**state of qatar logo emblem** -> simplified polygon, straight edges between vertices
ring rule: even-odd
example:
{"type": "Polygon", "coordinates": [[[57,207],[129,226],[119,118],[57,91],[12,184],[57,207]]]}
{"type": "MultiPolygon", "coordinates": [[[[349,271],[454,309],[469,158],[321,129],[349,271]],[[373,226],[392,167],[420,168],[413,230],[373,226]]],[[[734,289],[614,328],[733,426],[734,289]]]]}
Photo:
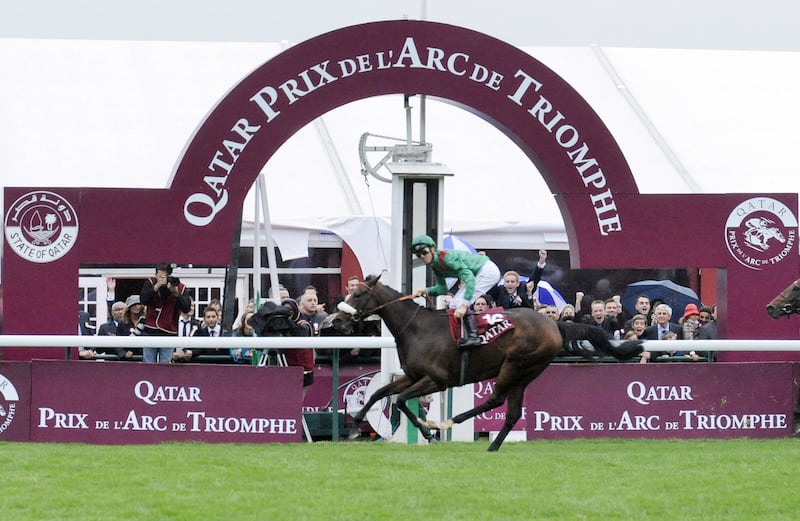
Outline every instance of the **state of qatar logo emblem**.
{"type": "Polygon", "coordinates": [[[60,259],[73,247],[77,239],[79,226],[77,215],[73,207],[65,197],[50,191],[34,191],[21,196],[9,207],[5,221],[5,237],[12,250],[25,260],[36,263],[48,263],[60,259]]]}
{"type": "Polygon", "coordinates": [[[738,205],[730,214],[726,223],[725,239],[728,250],[737,262],[749,269],[760,270],[776,265],[792,256],[797,234],[797,217],[786,205],[774,199],[766,197],[759,197],[749,199],[738,205]]]}
{"type": "Polygon", "coordinates": [[[19,398],[18,392],[12,382],[0,373],[0,439],[2,439],[2,435],[11,425],[16,414],[16,409],[19,398]]]}

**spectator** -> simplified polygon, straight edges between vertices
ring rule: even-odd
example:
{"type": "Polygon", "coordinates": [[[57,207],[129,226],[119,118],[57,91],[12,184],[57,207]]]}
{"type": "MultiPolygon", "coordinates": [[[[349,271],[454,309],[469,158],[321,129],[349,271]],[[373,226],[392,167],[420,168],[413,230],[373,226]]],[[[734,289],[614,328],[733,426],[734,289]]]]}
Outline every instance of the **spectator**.
{"type": "MultiPolygon", "coordinates": [[[[319,316],[317,309],[317,296],[315,291],[308,290],[301,295],[299,304],[291,299],[283,300],[282,305],[292,310],[292,326],[290,336],[318,336],[318,325],[324,320],[324,316],[319,316]],[[315,325],[310,320],[318,320],[315,325]]],[[[314,383],[314,374],[315,354],[312,348],[305,349],[287,349],[285,355],[287,366],[299,366],[303,368],[303,397],[305,398],[308,388],[314,383]]]]}
{"type": "MultiPolygon", "coordinates": [[[[239,320],[240,326],[231,333],[231,337],[254,337],[258,335],[250,324],[249,321],[253,315],[252,311],[246,311],[239,320]]],[[[233,348],[229,350],[232,358],[235,363],[252,363],[253,351],[252,349],[233,348]]]]}
{"type": "Polygon", "coordinates": [[[697,338],[702,340],[717,339],[717,327],[715,309],[707,306],[703,306],[699,308],[698,321],[700,325],[697,338]]]}
{"type": "Polygon", "coordinates": [[[535,292],[539,282],[540,282],[544,269],[546,265],[547,253],[546,249],[539,249],[539,259],[537,265],[532,272],[526,285],[526,293],[531,303],[533,304],[535,297],[535,292]]]}
{"type": "MultiPolygon", "coordinates": [[[[638,296],[637,297],[634,306],[633,315],[641,314],[646,316],[648,325],[650,325],[651,305],[651,301],[649,296],[643,294],[638,296]]],[[[625,330],[627,331],[632,328],[632,318],[625,322],[625,330]]]]}
{"type": "MultiPolygon", "coordinates": [[[[189,311],[191,304],[190,297],[186,288],[177,277],[172,276],[172,265],[165,263],[155,265],[155,277],[146,280],[140,295],[141,303],[147,306],[144,325],[144,334],[148,336],[177,337],[177,323],[181,311],[189,311]]],[[[173,348],[143,348],[143,361],[149,363],[171,363],[172,359],[173,348]]]]}
{"type": "Polygon", "coordinates": [[[566,304],[561,311],[559,318],[560,321],[569,322],[575,322],[576,315],[574,306],[570,304],[566,304]]]}
{"type": "Polygon", "coordinates": [[[618,295],[604,301],[604,328],[616,338],[619,339],[624,333],[623,313],[622,313],[620,300],[618,295]]]}
{"type": "MultiPolygon", "coordinates": [[[[187,338],[196,336],[202,324],[198,319],[194,317],[195,305],[193,300],[190,296],[190,308],[187,312],[182,311],[180,315],[178,326],[178,336],[182,338],[187,338]]],[[[180,347],[175,349],[172,356],[173,362],[188,362],[197,357],[200,351],[194,349],[190,349],[186,347],[180,347]]]]}
{"type": "Polygon", "coordinates": [[[494,307],[494,303],[490,296],[486,294],[484,294],[475,299],[472,305],[472,309],[474,313],[481,313],[492,307],[494,307]]]}
{"type": "Polygon", "coordinates": [[[214,337],[229,336],[227,331],[223,329],[220,323],[220,315],[214,306],[207,306],[203,315],[203,322],[198,332],[197,336],[207,336],[214,337]]]}
{"type": "Polygon", "coordinates": [[[557,306],[553,305],[546,305],[544,309],[544,314],[552,319],[557,321],[559,318],[559,314],[557,306]]]}
{"type": "Polygon", "coordinates": [[[517,271],[509,270],[503,276],[503,287],[495,286],[487,292],[495,301],[496,305],[505,309],[524,307],[533,307],[529,299],[527,294],[520,285],[520,277],[517,271]]]}
{"type": "Polygon", "coordinates": [[[232,329],[234,330],[238,329],[241,325],[241,321],[246,313],[255,313],[255,303],[253,299],[249,299],[249,300],[243,313],[238,316],[234,321],[232,325],[232,329]]]}
{"type": "MultiPolygon", "coordinates": [[[[141,304],[139,295],[130,295],[125,302],[125,309],[122,320],[119,324],[116,335],[119,336],[135,336],[141,334],[141,330],[137,326],[143,329],[145,313],[145,307],[141,304]]],[[[143,351],[139,348],[131,348],[125,351],[125,359],[129,360],[136,356],[140,356],[143,351]],[[130,352],[130,357],[127,353],[130,352]]]]}
{"type": "Polygon", "coordinates": [[[425,265],[431,268],[436,282],[434,286],[415,291],[417,296],[429,295],[434,296],[446,293],[448,289],[446,278],[454,276],[464,283],[455,294],[448,305],[455,317],[462,320],[462,325],[466,332],[459,347],[474,347],[480,345],[474,316],[467,313],[467,309],[474,301],[479,296],[495,287],[500,277],[499,269],[487,256],[459,250],[437,250],[436,244],[431,237],[424,235],[412,239],[411,250],[425,265]]]}
{"type": "Polygon", "coordinates": [[[125,306],[125,310],[122,321],[118,326],[117,336],[130,336],[139,334],[137,327],[140,323],[143,325],[145,314],[145,307],[141,304],[139,295],[131,295],[126,299],[125,306]]]}
{"type": "MultiPolygon", "coordinates": [[[[695,304],[691,303],[686,305],[683,317],[680,319],[679,323],[682,327],[683,337],[684,340],[693,340],[697,339],[700,330],[699,313],[698,307],[695,304]]],[[[690,353],[683,355],[690,358],[694,361],[699,361],[700,357],[694,349],[689,352],[690,353]]]]}
{"type": "Polygon", "coordinates": [[[613,334],[614,328],[616,324],[616,318],[611,316],[610,320],[606,320],[605,309],[605,301],[601,300],[593,300],[590,306],[591,311],[589,315],[584,315],[581,320],[582,323],[595,326],[602,329],[607,332],[610,338],[613,334]]]}
{"type": "Polygon", "coordinates": [[[337,297],[334,303],[333,310],[337,309],[338,304],[347,300],[347,299],[357,288],[361,280],[355,275],[350,275],[346,280],[346,291],[344,294],[337,297]]]}
{"type": "MultiPolygon", "coordinates": [[[[111,307],[111,319],[107,322],[98,328],[98,336],[117,336],[120,326],[123,322],[125,314],[126,306],[124,302],[114,302],[111,307]]],[[[103,354],[111,354],[115,355],[121,360],[130,360],[134,352],[130,349],[127,350],[122,348],[114,349],[106,348],[102,348],[95,351],[92,355],[103,354]]]]}
{"type": "MultiPolygon", "coordinates": [[[[657,323],[650,326],[645,329],[644,336],[645,340],[665,340],[673,337],[669,335],[670,338],[666,338],[667,333],[673,333],[679,340],[682,336],[682,329],[680,325],[671,322],[672,310],[670,306],[662,303],[657,305],[654,309],[653,318],[657,323]]],[[[656,355],[649,351],[645,351],[642,355],[643,363],[647,362],[654,356],[671,356],[675,352],[655,352],[660,354],[656,355]]]]}
{"type": "Polygon", "coordinates": [[[319,327],[328,314],[319,307],[317,292],[307,288],[297,303],[299,308],[301,318],[309,322],[312,325],[314,337],[319,334],[319,327]]]}
{"type": "Polygon", "coordinates": [[[633,339],[645,339],[645,331],[648,326],[648,319],[647,315],[639,313],[639,314],[634,315],[630,321],[631,322],[631,326],[630,330],[626,334],[624,338],[628,339],[627,334],[628,333],[633,333],[633,339]]]}
{"type": "Polygon", "coordinates": [[[687,340],[694,340],[699,333],[700,324],[699,321],[699,311],[697,305],[691,303],[686,305],[683,316],[679,321],[679,323],[682,327],[682,339],[687,340]]]}

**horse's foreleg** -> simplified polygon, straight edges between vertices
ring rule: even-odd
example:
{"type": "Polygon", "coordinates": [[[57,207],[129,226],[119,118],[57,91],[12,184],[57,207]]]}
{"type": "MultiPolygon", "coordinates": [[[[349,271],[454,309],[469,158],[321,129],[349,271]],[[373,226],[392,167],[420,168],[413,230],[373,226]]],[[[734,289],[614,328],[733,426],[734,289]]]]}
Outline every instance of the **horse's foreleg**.
{"type": "Polygon", "coordinates": [[[397,400],[397,406],[406,416],[415,428],[417,428],[426,440],[431,441],[434,437],[429,429],[433,426],[428,422],[422,423],[418,416],[408,408],[406,401],[410,399],[422,396],[438,391],[443,390],[443,388],[428,377],[424,377],[416,382],[398,395],[397,400]]]}
{"type": "Polygon", "coordinates": [[[365,404],[353,417],[353,425],[356,427],[351,435],[351,439],[357,438],[359,434],[357,428],[359,423],[363,420],[368,412],[378,401],[384,398],[401,392],[409,387],[414,382],[405,375],[376,390],[365,404]]]}
{"type": "Polygon", "coordinates": [[[509,390],[507,396],[507,409],[505,421],[501,429],[489,447],[487,451],[497,451],[510,431],[521,417],[524,392],[525,386],[519,386],[509,390]]]}

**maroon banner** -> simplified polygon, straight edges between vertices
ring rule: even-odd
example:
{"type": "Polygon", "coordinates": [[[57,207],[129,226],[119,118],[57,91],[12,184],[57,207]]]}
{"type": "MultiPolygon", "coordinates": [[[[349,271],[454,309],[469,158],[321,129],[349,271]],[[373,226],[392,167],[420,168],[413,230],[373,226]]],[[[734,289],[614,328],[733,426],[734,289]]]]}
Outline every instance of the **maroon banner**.
{"type": "MultiPolygon", "coordinates": [[[[351,416],[360,410],[366,402],[366,388],[371,383],[372,379],[380,370],[380,365],[371,364],[369,365],[344,365],[339,368],[337,393],[338,397],[337,409],[343,409],[351,416]]],[[[316,366],[314,384],[309,388],[303,403],[303,412],[317,412],[330,411],[332,407],[333,385],[333,376],[331,366],[316,366]]]]}
{"type": "Polygon", "coordinates": [[[0,367],[0,441],[30,441],[30,410],[31,388],[31,364],[27,362],[1,362],[0,367]]]}
{"type": "Polygon", "coordinates": [[[611,365],[563,364],[553,365],[526,389],[524,417],[528,439],[615,438],[777,438],[793,435],[793,398],[798,393],[793,380],[794,364],[780,363],[710,364],[704,363],[688,364],[617,364],[611,365]]]}
{"type": "Polygon", "coordinates": [[[302,370],[298,367],[217,366],[201,364],[171,365],[101,362],[33,361],[32,366],[32,389],[30,415],[30,440],[36,441],[75,442],[106,444],[157,443],[167,441],[244,442],[299,442],[302,438],[301,410],[302,394],[302,370]]]}

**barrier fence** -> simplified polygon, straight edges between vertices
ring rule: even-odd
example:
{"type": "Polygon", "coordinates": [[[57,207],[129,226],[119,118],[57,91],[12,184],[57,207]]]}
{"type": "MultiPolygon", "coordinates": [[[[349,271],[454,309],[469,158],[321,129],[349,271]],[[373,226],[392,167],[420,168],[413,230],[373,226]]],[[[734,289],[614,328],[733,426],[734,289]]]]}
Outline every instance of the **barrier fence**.
{"type": "MultiPolygon", "coordinates": [[[[90,348],[106,347],[113,348],[182,348],[190,345],[199,349],[210,348],[281,349],[299,349],[303,348],[326,349],[379,348],[384,349],[396,347],[394,339],[390,337],[197,337],[141,336],[43,335],[0,335],[0,347],[29,348],[70,348],[78,346],[90,348]]],[[[722,351],[791,352],[800,351],[800,340],[775,340],[737,339],[735,340],[671,340],[643,341],[643,348],[648,351],[683,350],[690,346],[697,351],[722,351]]]]}
{"type": "MultiPolygon", "coordinates": [[[[527,439],[575,435],[668,436],[719,435],[773,436],[792,434],[792,407],[797,401],[797,386],[800,364],[667,364],[674,367],[650,367],[627,364],[556,364],[526,390],[526,408],[529,412],[527,439]],[[576,391],[565,392],[560,386],[588,379],[605,382],[602,398],[593,395],[583,396],[575,403],[559,403],[576,391]],[[591,411],[581,422],[570,416],[583,409],[591,411]],[[726,431],[724,421],[739,427],[726,431]],[[566,433],[568,425],[576,426],[575,433],[566,433]],[[763,425],[761,429],[753,432],[751,425],[763,425]]],[[[340,349],[391,349],[396,345],[391,337],[224,337],[220,338],[134,337],[109,337],[66,335],[0,335],[0,347],[17,348],[97,348],[101,347],[122,348],[162,347],[281,349],[331,349],[335,362],[340,349]]],[[[48,383],[43,389],[53,395],[41,394],[32,411],[60,413],[57,405],[64,397],[80,393],[64,391],[65,386],[99,377],[97,371],[76,379],[75,375],[102,368],[93,364],[58,363],[51,366],[34,363],[34,381],[48,383]],[[54,381],[62,382],[60,391],[54,381]]],[[[711,351],[800,352],[800,340],[699,340],[690,342],[693,349],[711,351]]],[[[148,375],[155,371],[157,377],[167,382],[177,376],[187,379],[192,370],[176,371],[137,364],[137,374],[148,375]]],[[[201,411],[168,412],[159,417],[198,429],[201,411]],[[193,415],[190,423],[179,417],[184,413],[193,415]]],[[[687,349],[687,341],[644,341],[645,350],[656,351],[687,349]]],[[[211,376],[237,380],[238,370],[231,367],[199,368],[204,378],[211,376]]],[[[55,434],[43,415],[32,423],[42,441],[55,434]]],[[[492,383],[482,382],[471,392],[477,402],[487,397],[492,388],[492,383]]],[[[112,425],[142,425],[108,413],[99,415],[98,424],[110,417],[112,425]]],[[[334,363],[334,377],[331,402],[335,412],[338,402],[338,364],[334,363]]],[[[493,426],[503,424],[504,411],[497,410],[482,420],[493,426]]],[[[279,395],[295,387],[293,371],[279,387],[279,395]]],[[[142,416],[140,396],[134,396],[129,414],[142,416]]],[[[247,378],[258,378],[252,385],[277,384],[261,375],[247,374],[247,378]]],[[[85,401],[78,401],[71,410],[78,411],[75,417],[98,412],[81,409],[85,401]]],[[[121,371],[113,370],[115,378],[134,376],[114,364],[121,371]]],[[[332,439],[338,439],[338,421],[332,421],[332,439]]],[[[108,388],[117,390],[117,380],[109,380],[108,388]]],[[[244,413],[228,422],[244,421],[244,413]]],[[[199,380],[187,380],[190,389],[199,380]]],[[[145,412],[157,406],[148,403],[145,412]]],[[[135,376],[136,383],[146,376],[135,376]]],[[[220,386],[227,392],[229,385],[220,386]]]]}

